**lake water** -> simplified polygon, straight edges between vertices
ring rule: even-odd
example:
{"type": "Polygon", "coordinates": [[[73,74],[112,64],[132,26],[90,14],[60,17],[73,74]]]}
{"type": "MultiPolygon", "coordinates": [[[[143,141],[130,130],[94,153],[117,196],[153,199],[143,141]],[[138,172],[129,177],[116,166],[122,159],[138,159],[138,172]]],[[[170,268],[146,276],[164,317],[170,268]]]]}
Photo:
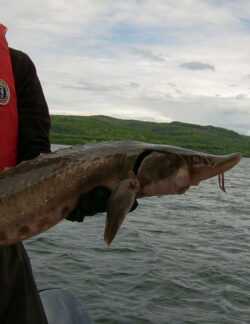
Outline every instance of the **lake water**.
{"type": "Polygon", "coordinates": [[[105,214],[86,218],[83,223],[62,222],[53,228],[29,240],[25,244],[29,253],[37,282],[39,287],[50,286],[66,287],[76,295],[96,323],[109,323],[200,324],[204,323],[229,324],[250,323],[250,159],[243,159],[238,166],[225,174],[225,182],[228,193],[224,194],[219,188],[216,178],[205,181],[197,187],[192,187],[185,195],[147,198],[139,200],[139,207],[127,216],[121,229],[111,246],[107,248],[102,240],[105,218],[105,214]]]}

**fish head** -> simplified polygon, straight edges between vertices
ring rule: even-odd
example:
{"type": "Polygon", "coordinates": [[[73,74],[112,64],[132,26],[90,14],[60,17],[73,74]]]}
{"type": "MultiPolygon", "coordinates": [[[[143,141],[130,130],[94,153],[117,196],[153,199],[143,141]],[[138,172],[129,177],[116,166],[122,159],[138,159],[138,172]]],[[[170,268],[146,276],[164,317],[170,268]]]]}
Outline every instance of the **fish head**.
{"type": "Polygon", "coordinates": [[[230,169],[238,163],[242,157],[240,153],[236,153],[223,156],[217,155],[212,155],[185,149],[171,146],[166,146],[165,148],[153,150],[142,160],[137,174],[141,187],[140,193],[138,194],[138,198],[148,196],[174,194],[183,194],[192,186],[196,186],[202,181],[224,173],[226,171],[230,169]]]}

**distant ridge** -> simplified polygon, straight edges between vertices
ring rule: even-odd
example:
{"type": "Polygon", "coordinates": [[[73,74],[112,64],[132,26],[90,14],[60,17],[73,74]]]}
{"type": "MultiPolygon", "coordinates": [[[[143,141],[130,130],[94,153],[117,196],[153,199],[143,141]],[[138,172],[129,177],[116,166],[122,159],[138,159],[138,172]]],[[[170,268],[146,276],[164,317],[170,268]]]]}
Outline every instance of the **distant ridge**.
{"type": "Polygon", "coordinates": [[[51,142],[55,144],[83,144],[88,142],[99,141],[130,140],[136,140],[145,142],[158,143],[180,146],[187,148],[214,154],[226,154],[234,152],[241,152],[246,157],[250,157],[250,136],[241,135],[234,131],[222,128],[211,126],[204,126],[179,122],[164,123],[150,122],[145,121],[120,119],[102,115],[88,116],[52,115],[51,142]]]}

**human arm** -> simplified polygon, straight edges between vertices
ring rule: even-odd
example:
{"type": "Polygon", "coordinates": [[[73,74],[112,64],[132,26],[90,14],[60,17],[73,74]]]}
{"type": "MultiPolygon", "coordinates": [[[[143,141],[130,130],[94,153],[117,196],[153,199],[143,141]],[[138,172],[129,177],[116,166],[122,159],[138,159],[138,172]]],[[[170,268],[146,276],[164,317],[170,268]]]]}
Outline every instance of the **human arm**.
{"type": "Polygon", "coordinates": [[[18,134],[18,162],[34,158],[41,153],[50,153],[50,148],[49,134],[50,126],[50,118],[47,104],[43,92],[35,67],[28,55],[20,51],[10,48],[10,54],[11,58],[16,91],[19,127],[18,134]]]}
{"type": "MultiPolygon", "coordinates": [[[[18,162],[35,158],[35,157],[41,153],[50,153],[50,148],[49,132],[50,128],[50,118],[48,108],[35,67],[29,56],[22,52],[10,48],[10,53],[11,57],[15,82],[19,123],[18,144],[18,162]]],[[[98,213],[105,212],[107,209],[108,200],[111,192],[108,188],[102,187],[96,187],[90,192],[80,197],[80,198],[76,207],[67,218],[69,220],[82,222],[85,216],[92,216],[98,213]]],[[[136,200],[131,210],[135,209],[137,205],[136,200]]]]}

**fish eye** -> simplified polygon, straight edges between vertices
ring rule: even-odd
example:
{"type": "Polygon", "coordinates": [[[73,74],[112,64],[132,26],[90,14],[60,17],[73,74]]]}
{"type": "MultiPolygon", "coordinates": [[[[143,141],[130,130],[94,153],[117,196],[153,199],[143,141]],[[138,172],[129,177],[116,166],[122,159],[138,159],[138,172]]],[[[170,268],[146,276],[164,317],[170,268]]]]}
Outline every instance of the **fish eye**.
{"type": "Polygon", "coordinates": [[[204,160],[205,164],[209,166],[213,164],[212,163],[210,159],[209,158],[205,158],[204,160]]]}
{"type": "Polygon", "coordinates": [[[200,157],[198,155],[194,155],[193,157],[192,155],[192,162],[195,163],[199,163],[200,161],[200,157]]]}

